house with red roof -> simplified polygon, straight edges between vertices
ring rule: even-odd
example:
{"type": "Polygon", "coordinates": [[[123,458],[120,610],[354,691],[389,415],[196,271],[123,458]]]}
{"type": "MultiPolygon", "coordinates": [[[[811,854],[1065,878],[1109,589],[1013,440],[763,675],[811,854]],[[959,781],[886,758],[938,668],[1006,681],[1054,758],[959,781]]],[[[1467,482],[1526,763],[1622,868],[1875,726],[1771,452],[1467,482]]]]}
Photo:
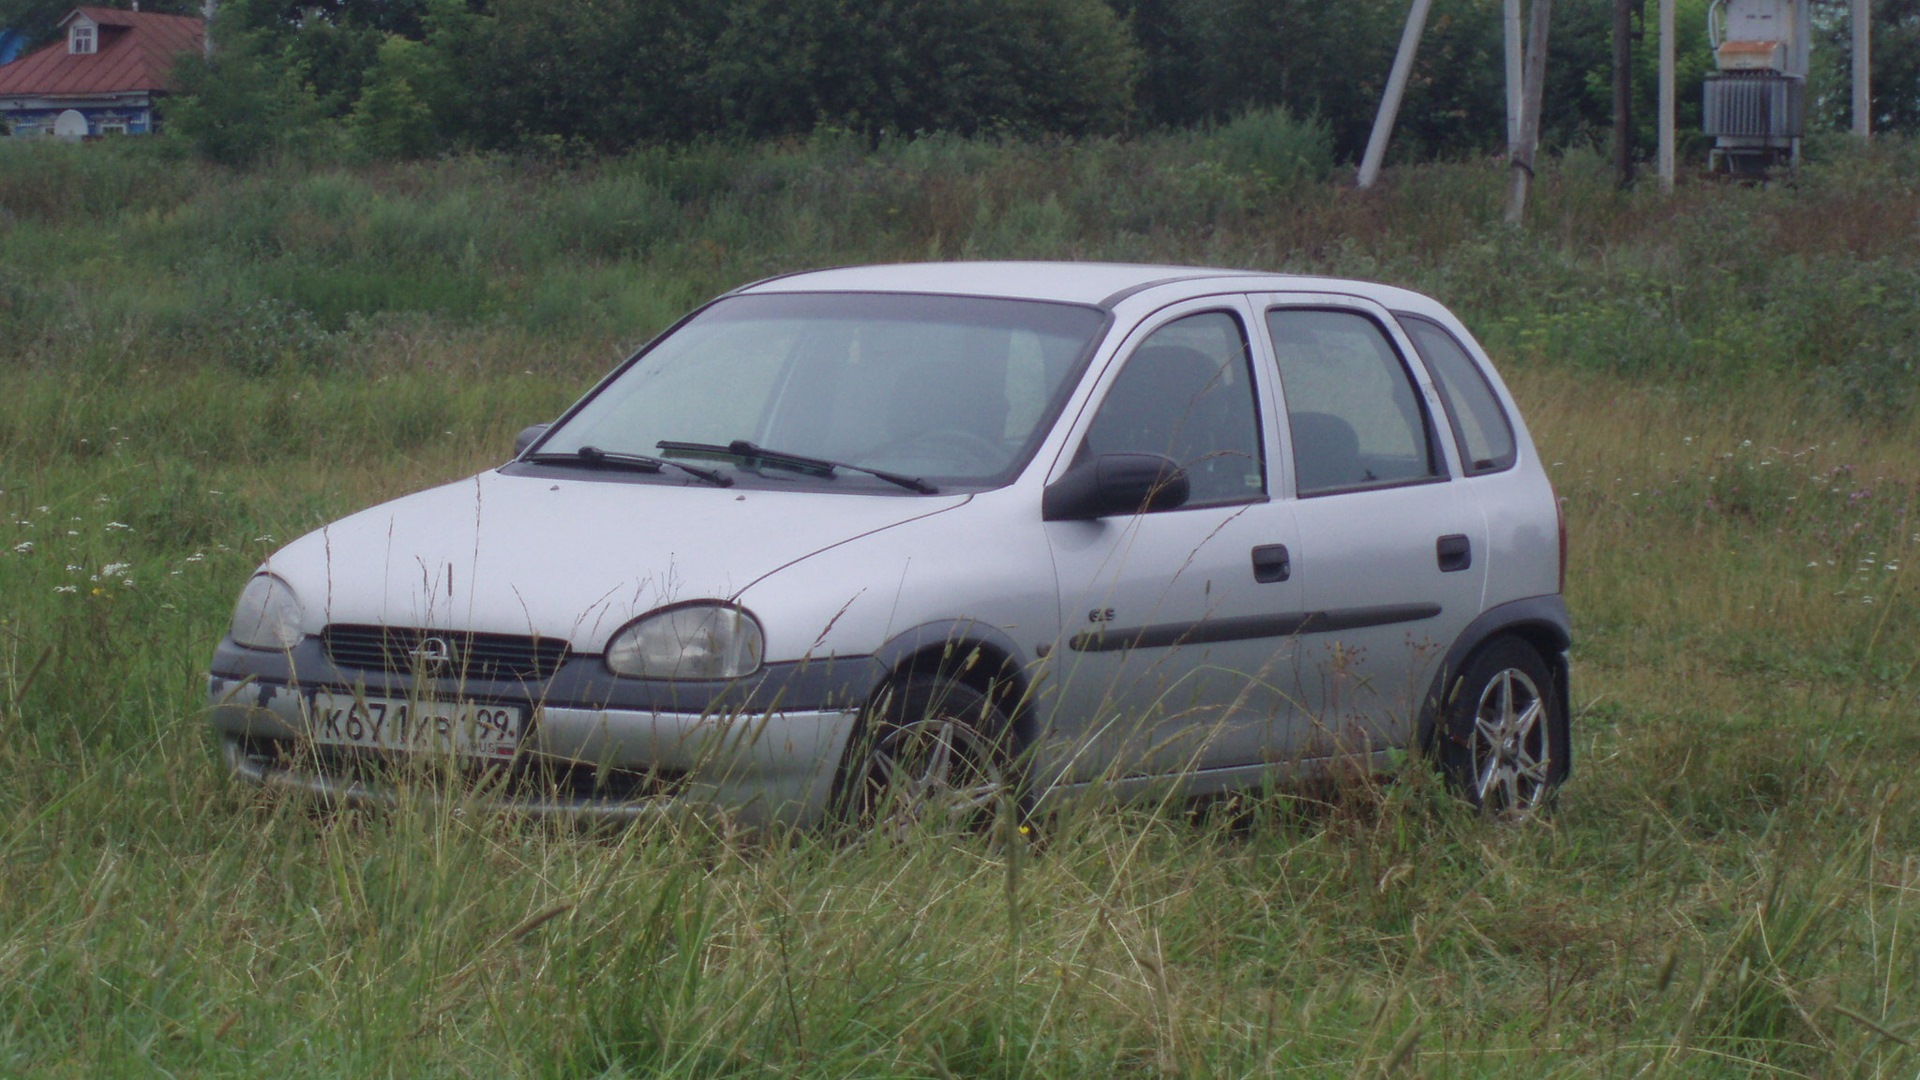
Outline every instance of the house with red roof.
{"type": "Polygon", "coordinates": [[[149,134],[156,130],[155,103],[171,90],[170,71],[176,56],[204,48],[204,21],[192,17],[85,6],[76,8],[59,23],[66,37],[0,68],[0,134],[78,138],[120,134],[149,134]]]}

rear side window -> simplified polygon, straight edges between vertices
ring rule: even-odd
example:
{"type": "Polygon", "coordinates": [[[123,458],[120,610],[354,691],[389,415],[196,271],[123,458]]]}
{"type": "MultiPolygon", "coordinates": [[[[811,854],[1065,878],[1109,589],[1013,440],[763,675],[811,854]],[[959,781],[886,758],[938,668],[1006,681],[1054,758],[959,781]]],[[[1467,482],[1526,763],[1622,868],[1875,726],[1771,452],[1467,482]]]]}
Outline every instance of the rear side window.
{"type": "Polygon", "coordinates": [[[1351,311],[1279,308],[1267,314],[1292,436],[1297,492],[1303,496],[1426,481],[1438,477],[1437,459],[1423,402],[1396,349],[1377,322],[1351,311]]]}
{"type": "Polygon", "coordinates": [[[1398,319],[1434,376],[1468,476],[1505,470],[1513,465],[1517,458],[1516,443],[1511,423],[1483,372],[1457,339],[1441,325],[1423,317],[1400,313],[1398,319]]]}

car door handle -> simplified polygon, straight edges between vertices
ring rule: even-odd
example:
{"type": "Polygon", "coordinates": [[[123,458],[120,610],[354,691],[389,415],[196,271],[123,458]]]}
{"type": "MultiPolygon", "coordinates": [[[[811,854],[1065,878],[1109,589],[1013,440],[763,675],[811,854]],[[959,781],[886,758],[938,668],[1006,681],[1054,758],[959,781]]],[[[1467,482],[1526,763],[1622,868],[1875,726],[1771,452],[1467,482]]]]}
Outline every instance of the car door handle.
{"type": "Polygon", "coordinates": [[[1437,538],[1436,553],[1439,569],[1443,572],[1454,572],[1468,570],[1472,564],[1471,542],[1468,536],[1461,534],[1451,534],[1437,538]]]}
{"type": "Polygon", "coordinates": [[[1289,579],[1291,571],[1290,554],[1285,544],[1259,545],[1252,549],[1252,562],[1255,580],[1259,583],[1283,582],[1289,579]]]}

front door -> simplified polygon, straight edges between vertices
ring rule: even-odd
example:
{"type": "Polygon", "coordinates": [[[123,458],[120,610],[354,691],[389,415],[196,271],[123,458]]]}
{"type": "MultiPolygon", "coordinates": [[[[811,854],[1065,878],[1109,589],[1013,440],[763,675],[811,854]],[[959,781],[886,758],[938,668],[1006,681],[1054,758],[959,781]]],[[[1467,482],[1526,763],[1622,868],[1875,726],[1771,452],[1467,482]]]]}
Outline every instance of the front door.
{"type": "Polygon", "coordinates": [[[1249,330],[1251,310],[1237,299],[1195,302],[1176,307],[1134,332],[1075,433],[1074,450],[1055,470],[1111,452],[1163,453],[1185,467],[1192,495],[1176,509],[1093,520],[1046,523],[1060,590],[1064,629],[1050,659],[1050,698],[1042,708],[1058,758],[1042,767],[1062,780],[1124,779],[1256,765],[1281,738],[1294,711],[1291,666],[1303,592],[1289,560],[1298,540],[1289,505],[1269,497],[1271,391],[1257,377],[1249,330]]]}

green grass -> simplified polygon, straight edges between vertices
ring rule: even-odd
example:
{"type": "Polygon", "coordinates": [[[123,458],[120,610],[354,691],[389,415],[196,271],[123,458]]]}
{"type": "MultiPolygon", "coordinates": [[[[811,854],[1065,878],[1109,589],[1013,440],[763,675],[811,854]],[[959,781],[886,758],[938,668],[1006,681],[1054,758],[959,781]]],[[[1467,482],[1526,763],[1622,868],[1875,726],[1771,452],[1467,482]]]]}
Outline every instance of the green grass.
{"type": "Polygon", "coordinates": [[[1544,170],[1528,230],[1498,226],[1502,170],[1470,163],[1396,172],[1374,193],[1238,170],[1208,135],[1041,145],[936,139],[868,147],[826,135],[780,146],[705,145],[562,170],[523,160],[466,159],[397,167],[221,173],[137,145],[0,149],[0,1075],[1056,1076],[1912,1075],[1920,1064],[1920,804],[1918,800],[1920,442],[1912,400],[1920,146],[1824,147],[1794,184],[1616,193],[1597,160],[1576,154],[1544,170]],[[331,814],[227,782],[202,721],[205,664],[245,575],[276,545],[345,511],[500,461],[518,427],[551,417],[626,350],[705,297],[749,278],[810,265],[965,255],[1203,261],[1376,277],[1435,292],[1481,333],[1513,385],[1563,498],[1571,531],[1576,770],[1555,815],[1515,826],[1477,819],[1416,766],[1400,782],[1259,793],[1210,807],[1083,811],[1020,835],[844,843],[818,837],[741,837],[698,819],[591,834],[432,806],[331,814]]]}

